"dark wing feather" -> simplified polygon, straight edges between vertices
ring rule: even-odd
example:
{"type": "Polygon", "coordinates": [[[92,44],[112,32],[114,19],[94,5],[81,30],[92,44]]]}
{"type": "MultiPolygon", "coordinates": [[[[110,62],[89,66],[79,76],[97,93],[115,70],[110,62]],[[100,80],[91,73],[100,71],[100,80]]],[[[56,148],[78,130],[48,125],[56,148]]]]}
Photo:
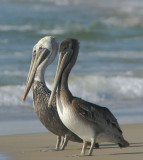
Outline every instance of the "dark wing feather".
{"type": "Polygon", "coordinates": [[[72,103],[75,108],[82,117],[97,124],[104,126],[105,126],[109,125],[108,126],[118,130],[121,134],[122,132],[120,128],[116,118],[114,116],[110,111],[108,108],[104,107],[102,107],[98,105],[88,102],[76,97],[74,97],[72,101],[72,103]]]}

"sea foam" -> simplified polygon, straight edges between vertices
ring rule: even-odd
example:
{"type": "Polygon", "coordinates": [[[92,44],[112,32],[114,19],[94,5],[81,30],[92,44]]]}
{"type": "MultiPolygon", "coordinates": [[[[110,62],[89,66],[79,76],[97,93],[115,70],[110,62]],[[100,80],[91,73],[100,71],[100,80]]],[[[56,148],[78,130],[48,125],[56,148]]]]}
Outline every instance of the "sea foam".
{"type": "Polygon", "coordinates": [[[17,86],[1,86],[0,89],[0,108],[3,112],[3,110],[7,110],[9,108],[12,112],[12,110],[15,111],[15,109],[19,108],[20,107],[25,107],[23,106],[31,107],[33,102],[32,101],[32,93],[30,92],[25,103],[22,100],[22,98],[24,91],[25,86],[15,85],[17,86]]]}
{"type": "MultiPolygon", "coordinates": [[[[95,103],[103,101],[122,101],[129,100],[133,101],[137,99],[142,99],[143,97],[143,78],[123,77],[118,76],[114,77],[109,77],[94,75],[87,75],[89,76],[84,76],[80,77],[76,76],[76,77],[72,76],[69,79],[69,85],[70,89],[73,94],[74,95],[93,102],[95,103]]],[[[32,96],[32,90],[28,95],[26,100],[23,104],[22,99],[22,98],[24,91],[25,86],[23,85],[18,85],[12,86],[8,85],[10,86],[1,86],[0,89],[0,107],[7,107],[11,106],[15,108],[15,107],[24,106],[32,107],[33,103],[32,96]]],[[[53,83],[47,83],[48,88],[52,89],[53,83]]]]}
{"type": "Polygon", "coordinates": [[[127,99],[142,98],[143,96],[143,80],[142,78],[124,77],[118,76],[114,77],[110,77],[94,75],[87,75],[89,76],[82,77],[78,77],[76,80],[76,82],[73,81],[71,87],[71,89],[75,94],[80,95],[84,98],[95,97],[98,99],[102,98],[105,99],[127,99]]]}

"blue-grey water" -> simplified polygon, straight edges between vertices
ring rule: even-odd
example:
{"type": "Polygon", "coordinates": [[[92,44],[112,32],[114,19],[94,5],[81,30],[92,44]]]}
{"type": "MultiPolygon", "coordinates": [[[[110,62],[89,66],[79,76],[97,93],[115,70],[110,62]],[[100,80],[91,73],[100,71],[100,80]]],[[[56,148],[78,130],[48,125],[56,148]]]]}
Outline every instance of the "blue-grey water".
{"type": "MultiPolygon", "coordinates": [[[[26,102],[22,103],[22,97],[24,90],[27,75],[31,59],[32,48],[37,41],[43,37],[48,35],[57,36],[59,43],[66,38],[69,37],[77,38],[80,43],[80,51],[77,62],[72,71],[69,80],[69,85],[73,94],[77,96],[100,105],[108,107],[114,114],[120,123],[139,123],[143,122],[143,0],[90,0],[86,1],[82,0],[1,0],[0,3],[0,122],[4,124],[8,122],[14,123],[18,121],[33,122],[37,121],[36,124],[40,124],[36,117],[33,109],[32,92],[29,93],[26,102]]],[[[53,64],[47,68],[45,77],[47,85],[51,90],[56,69],[58,56],[53,64]]]]}

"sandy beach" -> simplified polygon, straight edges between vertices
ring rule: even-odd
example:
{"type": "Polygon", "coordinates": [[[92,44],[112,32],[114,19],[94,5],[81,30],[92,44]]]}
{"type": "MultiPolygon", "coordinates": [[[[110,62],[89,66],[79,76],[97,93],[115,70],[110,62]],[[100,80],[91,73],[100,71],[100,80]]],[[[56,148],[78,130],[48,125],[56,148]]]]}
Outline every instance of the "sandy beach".
{"type": "Polygon", "coordinates": [[[56,139],[55,135],[54,135],[50,133],[26,134],[14,135],[0,136],[0,159],[25,160],[64,160],[83,159],[110,160],[129,160],[127,159],[134,160],[142,160],[143,158],[143,124],[131,124],[127,125],[121,125],[122,131],[123,129],[124,136],[130,143],[130,147],[121,149],[116,145],[110,144],[102,144],[99,149],[95,149],[93,152],[93,156],[91,156],[79,157],[82,145],[77,143],[70,142],[64,151],[53,151],[51,150],[55,148],[56,139]]]}
{"type": "MultiPolygon", "coordinates": [[[[84,160],[143,160],[143,42],[143,0],[86,0],[16,0],[0,0],[0,96],[0,160],[75,160],[79,159],[84,160]],[[125,138],[131,145],[127,148],[120,149],[117,145],[109,143],[100,144],[100,148],[93,151],[93,156],[80,157],[82,144],[70,142],[64,151],[53,151],[56,144],[56,136],[46,130],[38,118],[33,106],[33,96],[32,87],[24,103],[22,99],[26,85],[27,78],[31,60],[42,48],[42,44],[36,47],[36,53],[34,45],[44,36],[49,36],[56,37],[59,44],[66,38],[73,38],[79,40],[79,53],[77,61],[70,74],[68,85],[72,95],[101,106],[108,108],[116,118],[121,126],[125,138]]],[[[48,57],[53,53],[53,49],[49,48],[50,54],[43,57],[38,63],[41,67],[36,66],[36,70],[43,66],[44,68],[35,73],[34,76],[41,72],[40,76],[35,79],[43,81],[43,74],[44,72],[45,83],[48,89],[52,90],[59,57],[59,51],[53,63],[48,63],[45,65],[41,65],[43,60],[48,57]]],[[[40,94],[41,88],[35,92],[40,94]]],[[[47,100],[43,96],[41,100],[47,100]]],[[[44,42],[43,50],[46,47],[44,42]]]]}

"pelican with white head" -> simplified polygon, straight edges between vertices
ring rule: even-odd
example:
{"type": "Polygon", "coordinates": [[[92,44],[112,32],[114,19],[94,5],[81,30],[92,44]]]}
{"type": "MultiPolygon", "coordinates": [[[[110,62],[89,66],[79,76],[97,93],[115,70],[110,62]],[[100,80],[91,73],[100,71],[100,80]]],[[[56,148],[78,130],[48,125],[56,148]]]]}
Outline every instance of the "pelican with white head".
{"type": "Polygon", "coordinates": [[[51,91],[46,87],[44,76],[46,68],[53,62],[58,52],[58,43],[55,37],[49,36],[47,36],[43,38],[34,46],[32,54],[32,58],[27,80],[26,86],[23,98],[24,102],[32,85],[33,90],[33,94],[34,108],[39,119],[44,126],[50,131],[56,135],[57,135],[57,141],[56,150],[59,150],[61,142],[61,139],[63,136],[64,140],[62,144],[61,149],[62,150],[63,150],[67,144],[69,140],[77,142],[82,142],[82,140],[68,129],[67,129],[61,121],[57,112],[56,102],[55,97],[51,107],[52,108],[48,108],[49,96],[50,98],[51,91]]]}

